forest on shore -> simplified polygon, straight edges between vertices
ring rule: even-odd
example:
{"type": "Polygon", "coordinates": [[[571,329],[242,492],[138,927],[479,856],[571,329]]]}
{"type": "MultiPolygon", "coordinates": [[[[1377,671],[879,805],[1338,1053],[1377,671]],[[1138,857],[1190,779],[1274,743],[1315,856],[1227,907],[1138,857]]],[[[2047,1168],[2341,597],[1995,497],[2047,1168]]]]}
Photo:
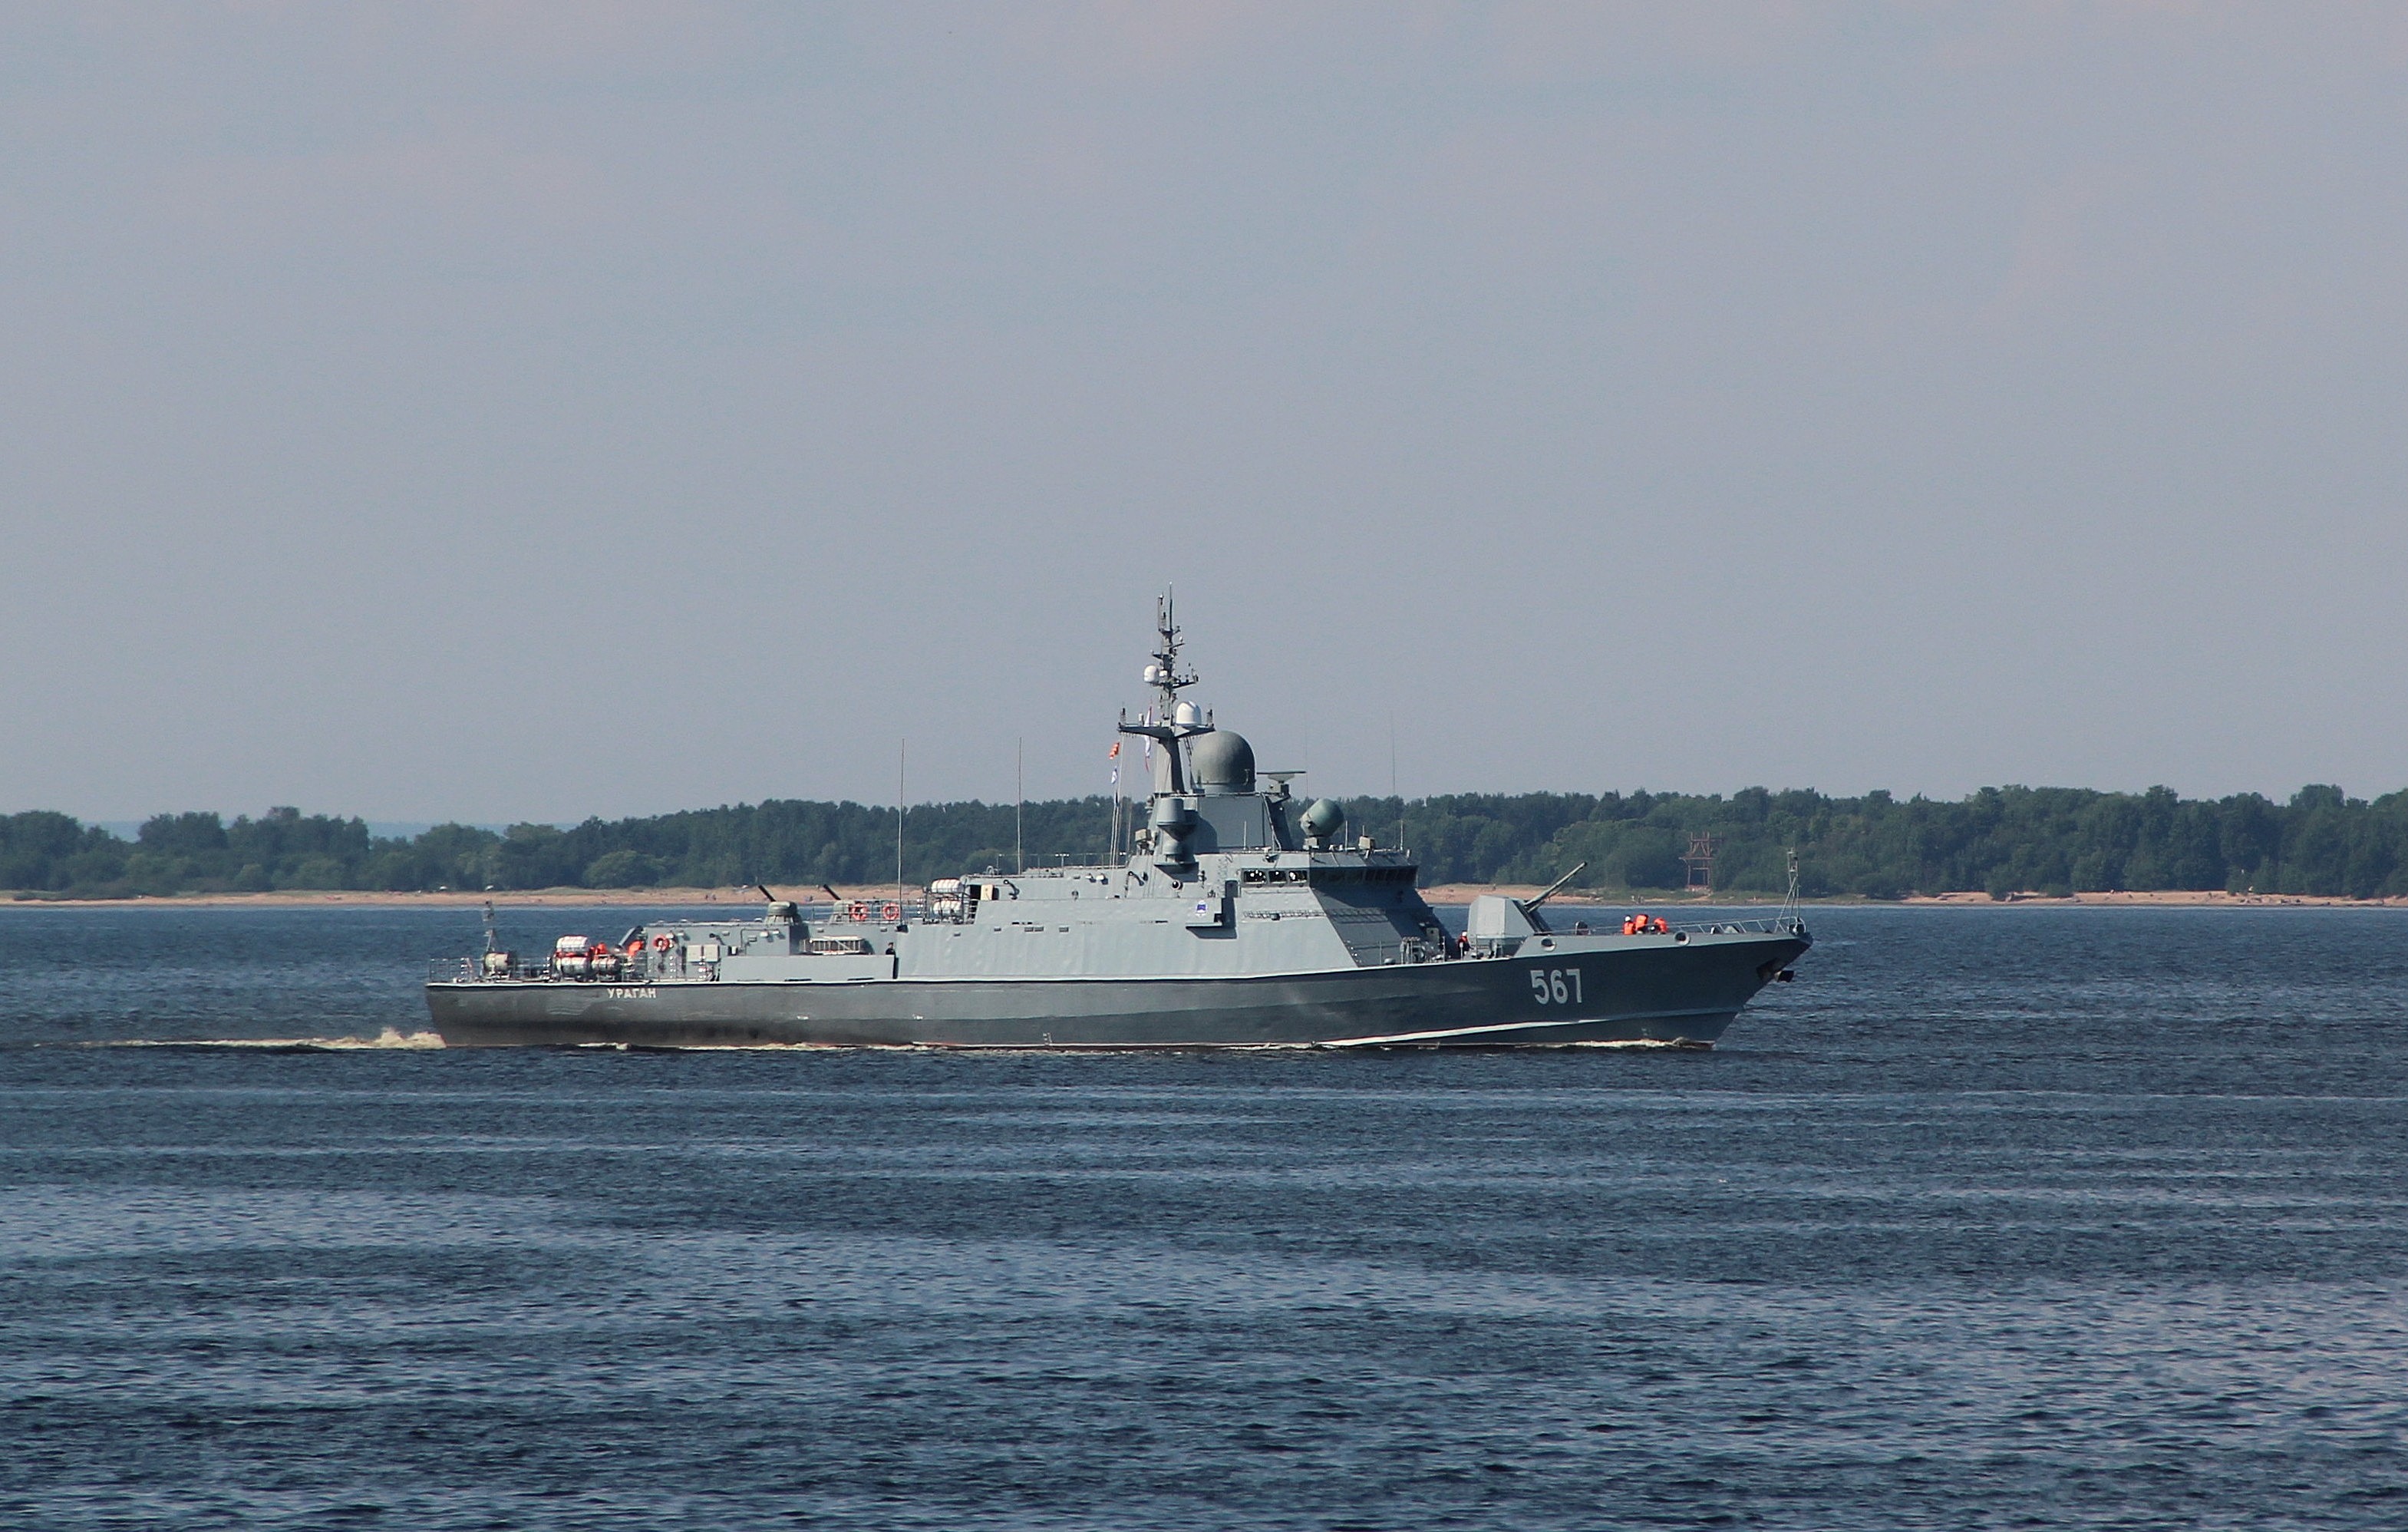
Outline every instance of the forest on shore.
{"type": "MultiPolygon", "coordinates": [[[[1912,894],[2217,890],[2368,897],[2408,893],[2408,791],[2359,800],[2330,785],[2308,785],[2282,804],[2257,794],[2188,800],[2161,786],[2135,794],[2065,788],[1988,787],[1956,801],[1747,788],[1727,796],[1650,793],[1474,795],[1347,799],[1348,830],[1414,850],[1425,883],[1547,882],[1585,863],[1578,886],[1612,893],[1682,888],[1692,836],[1715,837],[1714,888],[1742,895],[1783,893],[1788,852],[1799,854],[1803,894],[1890,899],[1912,894]]],[[[854,803],[772,800],[650,817],[493,829],[444,823],[409,838],[374,837],[364,821],[277,808],[227,822],[214,811],[155,815],[130,840],[57,811],[0,815],[0,886],[24,898],[312,890],[401,891],[880,883],[896,875],[896,809],[854,803]]],[[[1015,807],[972,801],[910,807],[903,816],[907,880],[1014,866],[1015,807]]],[[[1025,804],[1023,833],[1030,866],[1104,856],[1111,836],[1111,802],[1097,796],[1025,804]]]]}

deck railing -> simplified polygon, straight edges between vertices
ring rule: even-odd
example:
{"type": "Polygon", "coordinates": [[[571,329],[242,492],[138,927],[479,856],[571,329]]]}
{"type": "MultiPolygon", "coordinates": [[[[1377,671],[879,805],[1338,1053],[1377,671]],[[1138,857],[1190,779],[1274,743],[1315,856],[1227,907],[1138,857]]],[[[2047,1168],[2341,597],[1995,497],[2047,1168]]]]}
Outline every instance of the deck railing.
{"type": "Polygon", "coordinates": [[[574,975],[556,972],[549,963],[519,961],[488,971],[479,956],[428,959],[427,983],[474,982],[482,980],[494,981],[544,981],[556,980],[579,982],[638,983],[655,979],[665,965],[655,966],[648,956],[630,959],[623,957],[614,970],[599,974],[589,971],[574,975]]]}
{"type": "Polygon", "coordinates": [[[1670,932],[1697,935],[1749,934],[1780,935],[1793,934],[1802,929],[1802,920],[1797,917],[1778,916],[1770,917],[1671,924],[1670,932]]]}

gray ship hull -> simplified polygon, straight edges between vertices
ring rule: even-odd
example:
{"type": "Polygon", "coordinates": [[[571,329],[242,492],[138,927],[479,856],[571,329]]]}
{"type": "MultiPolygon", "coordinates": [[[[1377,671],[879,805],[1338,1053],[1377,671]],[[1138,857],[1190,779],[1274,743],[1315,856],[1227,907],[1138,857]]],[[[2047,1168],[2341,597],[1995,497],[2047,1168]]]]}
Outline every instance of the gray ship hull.
{"type": "Polygon", "coordinates": [[[1811,945],[1803,934],[1729,933],[1672,938],[1556,938],[1544,952],[1263,976],[1128,978],[871,978],[832,982],[610,982],[463,980],[426,986],[434,1025],[448,1046],[617,1045],[641,1047],[889,1046],[985,1048],[1488,1047],[1650,1041],[1712,1045],[1748,1000],[1811,945]]]}
{"type": "Polygon", "coordinates": [[[899,809],[894,897],[842,900],[810,912],[760,884],[761,918],[669,918],[632,929],[615,943],[562,934],[548,959],[523,963],[498,942],[488,905],[485,952],[436,971],[425,991],[435,1029],[452,1046],[1096,1048],[1444,1047],[1637,1042],[1713,1044],[1751,997],[1812,944],[1789,905],[1777,919],[1671,927],[1659,915],[1626,915],[1619,934],[1553,930],[1540,910],[1585,864],[1530,898],[1482,894],[1452,935],[1421,895],[1412,852],[1360,833],[1347,840],[1341,805],[1291,795],[1292,772],[1256,773],[1253,745],[1180,695],[1192,684],[1168,596],[1156,605],[1156,645],[1140,675],[1156,698],[1138,722],[1121,714],[1111,756],[1132,742],[1150,785],[1136,823],[1114,822],[1111,856],[1098,863],[939,877],[906,897],[899,809]]]}

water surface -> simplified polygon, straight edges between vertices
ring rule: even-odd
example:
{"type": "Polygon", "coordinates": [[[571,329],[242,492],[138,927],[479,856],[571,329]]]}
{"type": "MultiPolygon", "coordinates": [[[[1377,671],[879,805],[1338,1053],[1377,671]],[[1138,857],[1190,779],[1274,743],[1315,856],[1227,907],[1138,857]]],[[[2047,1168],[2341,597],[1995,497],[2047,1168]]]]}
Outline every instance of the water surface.
{"type": "MultiPolygon", "coordinates": [[[[903,1052],[451,1052],[414,1047],[423,958],[474,945],[475,917],[456,911],[7,909],[0,927],[0,1523],[31,1526],[1398,1527],[2186,1525],[2391,1528],[2408,1522],[2407,914],[2388,910],[1829,909],[1810,912],[1821,944],[1713,1052],[1587,1050],[1451,1055],[946,1055],[903,1052]],[[344,1038],[386,1047],[231,1046],[344,1038]]],[[[515,916],[514,945],[545,945],[562,911],[515,916]]]]}

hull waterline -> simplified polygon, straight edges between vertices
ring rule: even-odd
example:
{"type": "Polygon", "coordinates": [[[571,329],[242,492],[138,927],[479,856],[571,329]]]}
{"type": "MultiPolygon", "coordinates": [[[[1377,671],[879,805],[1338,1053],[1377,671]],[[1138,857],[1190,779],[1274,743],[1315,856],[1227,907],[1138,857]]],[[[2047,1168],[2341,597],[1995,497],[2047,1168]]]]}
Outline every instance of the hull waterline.
{"type": "Polygon", "coordinates": [[[844,983],[437,982],[426,986],[432,1021],[448,1046],[904,1046],[977,1048],[1489,1047],[1645,1041],[1713,1044],[1754,995],[1812,944],[1802,933],[1790,934],[1572,946],[1536,954],[1298,974],[1211,979],[865,979],[844,983]]]}

